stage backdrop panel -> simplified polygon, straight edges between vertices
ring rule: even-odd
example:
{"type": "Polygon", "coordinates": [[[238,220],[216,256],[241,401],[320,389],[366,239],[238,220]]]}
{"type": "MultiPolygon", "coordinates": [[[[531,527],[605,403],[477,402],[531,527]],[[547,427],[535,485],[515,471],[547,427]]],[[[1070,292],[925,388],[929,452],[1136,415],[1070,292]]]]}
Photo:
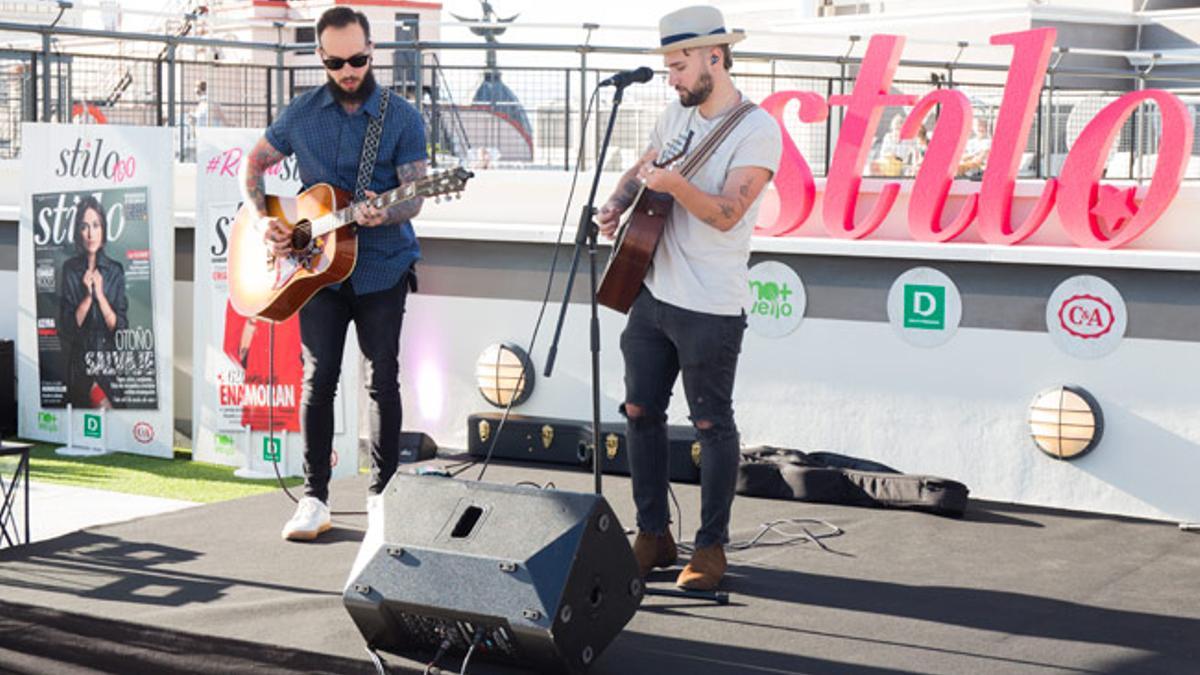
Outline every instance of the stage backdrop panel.
{"type": "MultiPolygon", "coordinates": [[[[270,471],[271,456],[277,453],[282,473],[301,475],[303,458],[299,413],[303,376],[298,315],[279,323],[249,319],[238,314],[230,304],[227,260],[230,228],[242,201],[239,176],[244,159],[262,134],[260,129],[200,128],[197,137],[195,272],[193,315],[194,372],[193,383],[193,446],[196,460],[270,471]],[[273,426],[275,444],[270,443],[273,426]]],[[[338,395],[335,409],[334,476],[353,475],[357,470],[357,396],[338,395]]],[[[294,196],[301,188],[294,157],[288,157],[268,174],[266,187],[269,194],[294,196]]],[[[339,392],[359,391],[357,341],[352,332],[347,340],[339,392]]]]}
{"type": "Polygon", "coordinates": [[[174,244],[171,137],[169,128],[24,124],[22,163],[24,182],[20,212],[18,293],[20,310],[18,320],[19,431],[23,437],[52,442],[74,440],[77,445],[166,457],[173,453],[172,293],[174,244]]]}

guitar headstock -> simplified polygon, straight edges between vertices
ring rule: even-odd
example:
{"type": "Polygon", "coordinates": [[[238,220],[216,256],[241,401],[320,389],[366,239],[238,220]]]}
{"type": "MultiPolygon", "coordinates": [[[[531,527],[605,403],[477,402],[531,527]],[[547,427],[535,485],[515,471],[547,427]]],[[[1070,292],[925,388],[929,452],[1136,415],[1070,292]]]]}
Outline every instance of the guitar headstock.
{"type": "Polygon", "coordinates": [[[472,172],[460,166],[454,169],[434,173],[427,176],[415,184],[415,196],[424,197],[440,198],[444,195],[449,195],[449,198],[460,197],[467,181],[475,176],[472,172]]]}
{"type": "Polygon", "coordinates": [[[664,168],[674,164],[687,154],[691,144],[695,131],[689,130],[686,137],[681,141],[678,136],[670,142],[659,154],[659,158],[652,162],[655,167],[660,168],[664,168]]]}

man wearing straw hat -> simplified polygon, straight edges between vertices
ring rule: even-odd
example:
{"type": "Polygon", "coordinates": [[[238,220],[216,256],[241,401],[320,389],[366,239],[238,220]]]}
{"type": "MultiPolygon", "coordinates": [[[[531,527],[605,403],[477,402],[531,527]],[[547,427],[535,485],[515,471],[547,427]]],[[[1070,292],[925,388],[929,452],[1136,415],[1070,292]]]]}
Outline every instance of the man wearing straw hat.
{"type": "Polygon", "coordinates": [[[680,96],[660,115],[646,152],[619,182],[616,190],[595,217],[602,234],[612,237],[621,214],[632,205],[641,187],[672,195],[675,202],[642,289],[631,310],[620,341],[625,363],[626,398],[624,402],[638,530],[633,549],[644,577],[654,567],[671,567],[677,560],[677,547],[669,531],[667,407],[675,382],[682,373],[685,395],[701,447],[702,501],[694,554],[675,582],[679,587],[701,590],[716,589],[727,567],[724,553],[739,463],[740,439],[732,409],[733,384],[746,321],[743,305],[748,293],[749,246],[761,193],[778,166],[782,148],[781,133],[772,116],[747,101],[732,82],[730,46],[745,36],[727,31],[719,9],[698,5],[674,11],[660,20],[661,46],[652,52],[662,54],[670,83],[680,96]],[[691,133],[690,153],[680,163],[659,168],[652,161],[678,147],[691,133]]]}

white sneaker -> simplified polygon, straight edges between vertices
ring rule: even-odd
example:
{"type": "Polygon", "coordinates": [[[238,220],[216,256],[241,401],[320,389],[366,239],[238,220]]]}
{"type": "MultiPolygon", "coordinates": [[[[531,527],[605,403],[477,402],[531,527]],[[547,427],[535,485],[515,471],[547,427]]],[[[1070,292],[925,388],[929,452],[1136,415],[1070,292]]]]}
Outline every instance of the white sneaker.
{"type": "Polygon", "coordinates": [[[285,525],[281,533],[282,537],[287,540],[312,541],[319,535],[332,527],[330,510],[328,506],[315,497],[305,496],[298,502],[296,511],[292,517],[285,525]]]}

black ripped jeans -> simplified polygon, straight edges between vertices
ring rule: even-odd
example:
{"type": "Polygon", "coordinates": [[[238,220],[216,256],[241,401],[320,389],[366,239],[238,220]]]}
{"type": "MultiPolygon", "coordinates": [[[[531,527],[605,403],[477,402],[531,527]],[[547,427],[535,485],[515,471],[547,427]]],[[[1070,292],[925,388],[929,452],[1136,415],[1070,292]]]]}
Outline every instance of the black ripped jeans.
{"type": "Polygon", "coordinates": [[[701,449],[701,521],[695,537],[696,548],[726,543],[739,462],[740,438],[733,416],[732,393],[746,322],[745,316],[714,315],[692,311],[658,301],[644,287],[631,308],[620,342],[625,364],[626,403],[641,408],[641,415],[630,416],[625,405],[621,408],[627,419],[627,435],[638,529],[658,535],[667,531],[669,519],[667,407],[676,378],[682,374],[685,393],[701,449]]]}

